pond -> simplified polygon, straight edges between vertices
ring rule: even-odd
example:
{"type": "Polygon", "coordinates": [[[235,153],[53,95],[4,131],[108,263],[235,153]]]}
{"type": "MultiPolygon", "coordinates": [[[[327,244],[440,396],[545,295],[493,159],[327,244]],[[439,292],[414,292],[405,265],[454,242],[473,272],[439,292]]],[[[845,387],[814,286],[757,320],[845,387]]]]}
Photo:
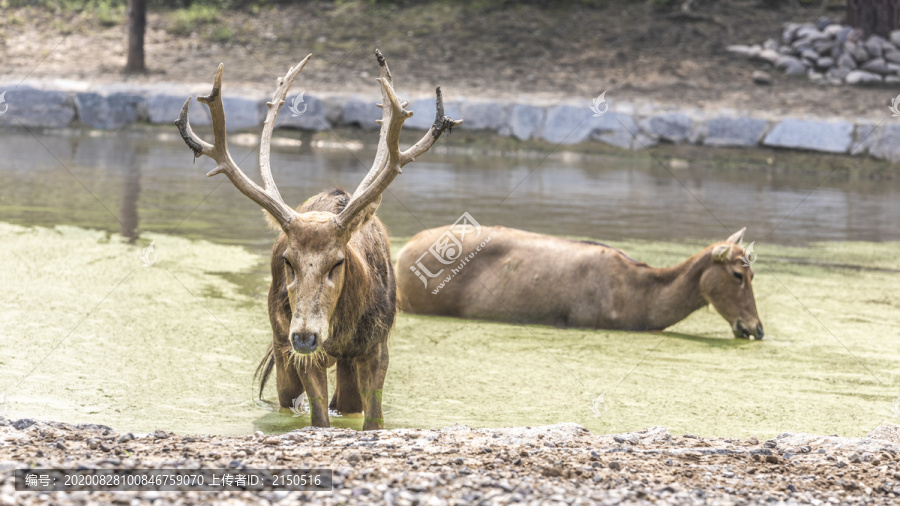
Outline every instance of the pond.
{"type": "MultiPolygon", "coordinates": [[[[564,155],[508,157],[431,153],[406,168],[390,188],[378,213],[393,236],[395,254],[405,239],[425,228],[448,224],[467,211],[481,223],[605,241],[652,265],[672,265],[745,225],[759,255],[754,289],[767,337],[762,343],[731,339],[727,324],[713,310],[701,310],[662,334],[551,328],[401,315],[391,339],[391,362],[384,397],[387,427],[436,427],[459,423],[480,426],[534,425],[570,421],[607,434],[662,424],[673,431],[726,436],[769,436],[785,430],[860,435],[900,414],[898,371],[900,328],[900,259],[900,183],[856,169],[857,160],[751,151],[703,152],[673,161],[669,153],[582,157],[564,155]]],[[[222,177],[204,178],[212,163],[193,159],[181,142],[141,130],[109,134],[65,132],[39,134],[5,130],[0,139],[0,255],[3,292],[0,300],[0,412],[9,416],[107,424],[120,430],[216,433],[281,432],[308,424],[308,417],[274,407],[272,385],[258,401],[252,375],[272,335],[267,316],[268,256],[275,234],[265,229],[259,209],[222,177]],[[146,267],[140,256],[152,241],[156,262],[146,267]]],[[[294,206],[325,187],[354,188],[367,169],[373,150],[335,136],[332,148],[301,149],[288,141],[273,152],[274,177],[286,200],[294,206]]],[[[232,154],[256,178],[256,149],[251,142],[232,142],[232,154]]],[[[334,418],[332,424],[359,428],[361,420],[334,418]]]]}

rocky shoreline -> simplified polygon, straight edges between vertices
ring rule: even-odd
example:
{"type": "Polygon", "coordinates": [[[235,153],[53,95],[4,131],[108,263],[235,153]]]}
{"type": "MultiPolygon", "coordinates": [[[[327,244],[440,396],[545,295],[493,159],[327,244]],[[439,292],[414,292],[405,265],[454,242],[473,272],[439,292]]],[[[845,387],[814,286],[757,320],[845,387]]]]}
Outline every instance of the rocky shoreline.
{"type": "Polygon", "coordinates": [[[397,429],[369,432],[309,427],[279,435],[228,436],[176,435],[159,430],[147,435],[122,434],[104,426],[0,419],[0,504],[86,504],[90,503],[153,504],[249,503],[258,504],[309,502],[315,504],[586,504],[746,504],[767,502],[793,504],[896,504],[900,493],[900,426],[882,425],[864,439],[786,433],[768,441],[697,437],[689,434],[672,436],[662,427],[627,434],[595,436],[578,424],[489,429],[455,426],[442,429],[397,429]],[[332,492],[63,492],[41,493],[15,491],[14,469],[23,468],[182,468],[186,469],[329,468],[334,470],[332,492]]]}
{"type": "MultiPolygon", "coordinates": [[[[716,147],[766,147],[839,154],[864,155],[893,162],[900,161],[900,123],[893,121],[888,107],[871,118],[852,118],[778,115],[762,111],[673,108],[655,103],[629,103],[615,100],[614,91],[607,96],[578,98],[559,102],[548,102],[544,99],[506,101],[458,98],[445,100],[446,113],[454,118],[464,118],[463,129],[487,132],[524,141],[535,140],[566,146],[587,143],[600,143],[627,150],[642,150],[661,143],[686,144],[716,147]]],[[[126,87],[122,85],[91,86],[87,83],[68,83],[63,86],[50,82],[6,86],[5,103],[8,108],[0,117],[0,127],[121,129],[136,124],[165,125],[174,122],[186,97],[208,93],[208,86],[159,85],[126,87]]],[[[381,117],[376,98],[356,95],[309,95],[301,91],[289,97],[275,127],[314,131],[327,131],[334,128],[353,127],[369,130],[377,128],[374,119],[381,117]]],[[[258,131],[264,121],[267,97],[255,92],[226,91],[225,103],[229,132],[258,131]]],[[[434,120],[434,97],[416,97],[408,107],[416,114],[406,122],[406,129],[426,131],[434,120]]],[[[202,127],[210,124],[209,113],[202,104],[192,101],[190,118],[192,125],[202,127]]]]}

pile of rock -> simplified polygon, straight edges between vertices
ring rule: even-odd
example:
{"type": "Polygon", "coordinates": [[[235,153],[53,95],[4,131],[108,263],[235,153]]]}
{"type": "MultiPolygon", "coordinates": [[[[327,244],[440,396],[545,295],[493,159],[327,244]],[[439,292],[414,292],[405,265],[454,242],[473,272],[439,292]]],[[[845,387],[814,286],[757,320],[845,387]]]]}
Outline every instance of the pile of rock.
{"type": "Polygon", "coordinates": [[[832,22],[828,17],[822,17],[815,23],[785,23],[781,41],[770,39],[759,45],[734,45],[727,48],[731,52],[746,56],[752,60],[767,62],[788,75],[806,75],[816,83],[839,85],[844,83],[861,85],[883,83],[900,83],[900,29],[890,33],[890,40],[874,34],[866,38],[861,30],[832,22]]]}

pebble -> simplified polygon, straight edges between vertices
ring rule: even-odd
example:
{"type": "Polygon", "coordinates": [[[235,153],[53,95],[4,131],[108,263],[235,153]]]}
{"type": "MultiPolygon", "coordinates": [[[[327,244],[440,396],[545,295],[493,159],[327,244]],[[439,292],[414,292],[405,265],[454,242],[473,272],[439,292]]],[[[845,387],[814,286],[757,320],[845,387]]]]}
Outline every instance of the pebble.
{"type": "Polygon", "coordinates": [[[772,84],[772,78],[770,74],[764,71],[758,70],[752,73],[751,77],[754,83],[760,85],[768,85],[772,84]]]}

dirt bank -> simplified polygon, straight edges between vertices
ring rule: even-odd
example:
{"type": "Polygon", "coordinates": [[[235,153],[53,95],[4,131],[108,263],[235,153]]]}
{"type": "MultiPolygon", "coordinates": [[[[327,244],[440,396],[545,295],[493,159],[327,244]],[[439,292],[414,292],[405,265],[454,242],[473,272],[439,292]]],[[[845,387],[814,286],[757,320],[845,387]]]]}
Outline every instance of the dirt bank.
{"type": "Polygon", "coordinates": [[[457,426],[436,430],[400,429],[363,433],[347,429],[301,429],[279,436],[182,436],[162,432],[132,437],[101,426],[81,426],[0,418],[0,503],[5,504],[84,504],[95,501],[133,504],[177,500],[179,504],[221,503],[261,503],[305,501],[320,504],[494,504],[499,503],[558,504],[617,503],[621,501],[661,504],[740,504],[785,501],[806,503],[895,504],[900,492],[900,426],[881,426],[866,438],[844,438],[785,433],[768,441],[672,436],[662,428],[612,436],[595,436],[577,424],[566,424],[529,428],[479,429],[457,426]],[[13,470],[24,465],[40,468],[60,467],[147,468],[333,468],[335,489],[331,492],[195,492],[179,493],[137,492],[15,493],[13,470]]]}
{"type": "Polygon", "coordinates": [[[586,100],[607,89],[607,99],[677,105],[681,107],[752,109],[783,113],[810,113],[851,117],[884,113],[892,93],[886,88],[825,87],[812,84],[804,77],[787,77],[775,72],[773,86],[754,86],[750,72],[767,67],[725,52],[727,44],[755,43],[780,36],[783,21],[810,22],[825,14],[840,22],[843,12],[795,5],[779,9],[761,8],[758,1],[696,2],[693,13],[685,14],[675,8],[658,8],[659,2],[611,2],[604,7],[571,6],[542,8],[534,5],[504,5],[499,2],[435,2],[399,7],[365,2],[308,2],[299,6],[281,5],[249,11],[195,13],[153,12],[149,17],[147,52],[149,75],[123,76],[125,35],[122,14],[93,11],[55,11],[37,8],[7,9],[0,19],[0,83],[65,79],[98,83],[208,83],[218,62],[225,61],[229,86],[271,91],[274,79],[310,51],[316,56],[303,75],[301,87],[311,92],[372,92],[376,68],[370,52],[379,46],[390,59],[398,87],[403,93],[426,94],[440,83],[449,99],[458,96],[547,100],[584,96],[586,100]]]}

